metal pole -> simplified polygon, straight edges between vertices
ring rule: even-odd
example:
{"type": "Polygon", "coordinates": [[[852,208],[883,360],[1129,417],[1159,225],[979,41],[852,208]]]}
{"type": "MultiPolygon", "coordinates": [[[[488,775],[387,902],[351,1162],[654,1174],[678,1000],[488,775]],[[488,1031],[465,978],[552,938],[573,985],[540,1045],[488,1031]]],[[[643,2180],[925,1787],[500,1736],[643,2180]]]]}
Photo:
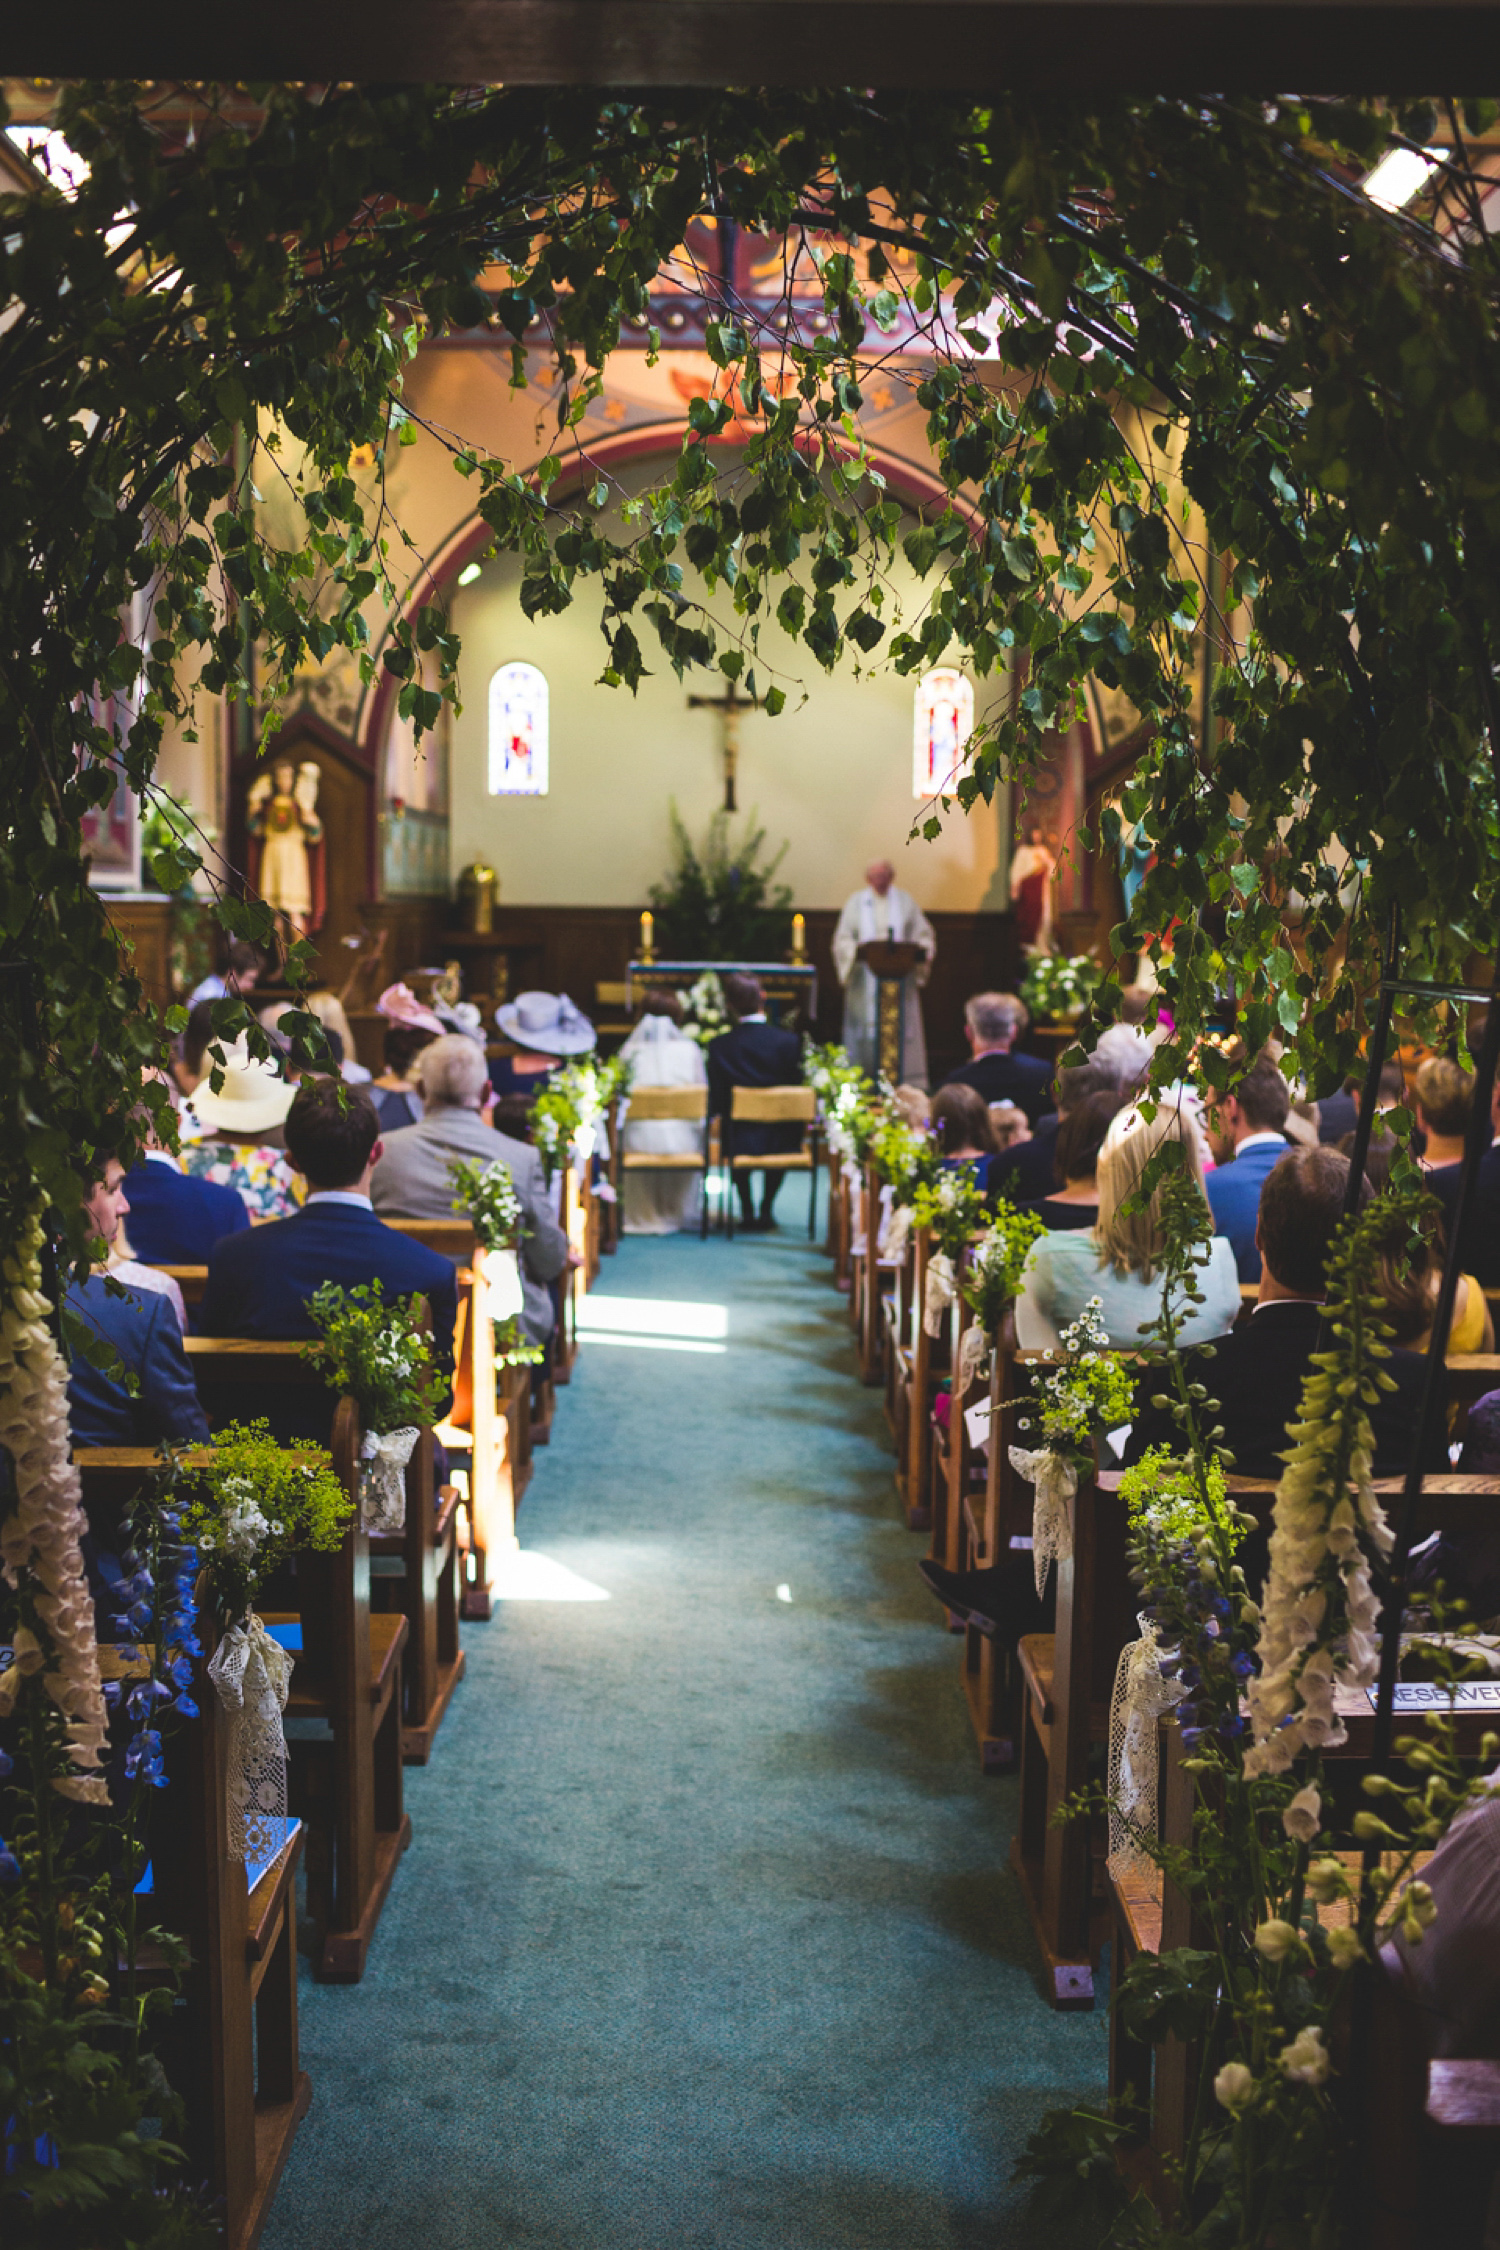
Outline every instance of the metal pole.
{"type": "Polygon", "coordinates": [[[1359,1207],[1359,1189],[1364,1173],[1379,1096],[1379,1082],[1389,1040],[1394,998],[1393,988],[1400,940],[1400,910],[1394,903],[1389,911],[1386,946],[1386,968],[1381,980],[1376,1018],[1367,1053],[1367,1074],[1358,1112],[1343,1215],[1346,1220],[1354,1216],[1359,1207]]]}
{"type": "Polygon", "coordinates": [[[1492,1139],[1491,1100],[1500,1053],[1500,980],[1493,987],[1479,1061],[1450,1239],[1425,1363],[1419,1413],[1403,1491],[1400,1515],[1388,1571],[1380,1626],[1381,1646],[1372,1753],[1373,1770],[1384,1771],[1389,1759],[1401,1626],[1408,1589],[1407,1573],[1422,1494],[1423,1462],[1444,1387],[1442,1380],[1458,1279],[1461,1271],[1464,1227],[1481,1160],[1492,1139]]]}

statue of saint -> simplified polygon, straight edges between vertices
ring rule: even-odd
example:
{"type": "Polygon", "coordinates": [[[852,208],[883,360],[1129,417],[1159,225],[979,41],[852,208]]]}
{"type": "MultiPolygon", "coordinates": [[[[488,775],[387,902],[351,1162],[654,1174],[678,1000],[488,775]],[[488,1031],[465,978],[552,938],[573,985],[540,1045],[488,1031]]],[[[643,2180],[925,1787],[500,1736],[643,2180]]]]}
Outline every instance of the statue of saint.
{"type": "Polygon", "coordinates": [[[326,905],[323,863],[323,826],[316,809],[320,772],[314,760],[299,765],[286,758],[276,761],[269,774],[257,775],[247,795],[248,831],[251,841],[251,882],[296,937],[314,935],[321,926],[326,905]]]}
{"type": "Polygon", "coordinates": [[[1023,951],[1028,954],[1053,951],[1052,892],[1058,863],[1039,825],[1027,824],[1023,842],[1013,856],[1009,872],[1009,888],[1016,919],[1017,932],[1023,951]]]}

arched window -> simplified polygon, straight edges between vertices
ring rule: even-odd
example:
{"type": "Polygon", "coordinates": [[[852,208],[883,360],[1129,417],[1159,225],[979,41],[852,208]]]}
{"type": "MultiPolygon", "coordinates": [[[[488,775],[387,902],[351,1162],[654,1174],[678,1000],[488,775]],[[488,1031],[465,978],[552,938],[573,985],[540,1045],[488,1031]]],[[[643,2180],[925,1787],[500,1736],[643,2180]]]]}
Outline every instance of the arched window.
{"type": "Polygon", "coordinates": [[[928,673],[916,687],[914,703],[913,788],[915,798],[923,801],[952,790],[963,767],[966,746],[974,725],[974,690],[971,682],[956,669],[940,668],[928,673]]]}
{"type": "Polygon", "coordinates": [[[488,710],[489,790],[491,794],[545,795],[548,790],[548,736],[549,690],[545,675],[535,666],[526,662],[512,662],[501,666],[491,678],[488,710]]]}

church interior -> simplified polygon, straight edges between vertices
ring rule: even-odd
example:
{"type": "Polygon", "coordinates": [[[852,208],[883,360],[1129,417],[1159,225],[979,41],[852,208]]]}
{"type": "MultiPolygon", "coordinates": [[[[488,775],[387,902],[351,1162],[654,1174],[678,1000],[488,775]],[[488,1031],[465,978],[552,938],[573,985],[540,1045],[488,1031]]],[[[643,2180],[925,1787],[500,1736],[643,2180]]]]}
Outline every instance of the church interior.
{"type": "MultiPolygon", "coordinates": [[[[573,20],[510,27],[515,68],[448,69],[449,9],[427,26],[440,83],[317,76],[339,10],[265,27],[281,75],[0,81],[0,409],[13,471],[0,505],[0,1053],[0,2240],[21,2250],[359,2250],[418,2230],[434,2250],[1490,2249],[1500,2238],[1500,705],[1499,106],[1493,100],[1143,95],[1052,86],[1025,29],[1005,94],[847,87],[841,24],[813,5],[787,86],[734,90],[689,0],[669,24],[621,23],[589,78],[573,20]]],[[[1392,0],[1373,47],[1408,82],[1422,12],[1392,0]]]]}

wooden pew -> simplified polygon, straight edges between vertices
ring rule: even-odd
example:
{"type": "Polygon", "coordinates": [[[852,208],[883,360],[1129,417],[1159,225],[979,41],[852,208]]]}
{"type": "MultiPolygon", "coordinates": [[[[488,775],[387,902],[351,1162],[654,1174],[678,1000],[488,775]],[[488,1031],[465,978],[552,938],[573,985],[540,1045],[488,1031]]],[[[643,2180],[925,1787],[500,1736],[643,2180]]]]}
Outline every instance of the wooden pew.
{"type": "Polygon", "coordinates": [[[191,1309],[201,1303],[207,1284],[208,1269],[206,1265],[176,1265],[162,1263],[153,1269],[161,1272],[177,1283],[186,1305],[191,1309]]]}
{"type": "Polygon", "coordinates": [[[904,1285],[898,1299],[904,1331],[901,1342],[900,1381],[902,1396],[897,1419],[901,1438],[895,1478],[910,1529],[929,1529],[934,1522],[930,1483],[933,1436],[932,1413],[938,1387],[949,1366],[949,1337],[946,1325],[935,1339],[928,1334],[923,1317],[928,1267],[933,1248],[929,1229],[913,1226],[909,1239],[909,1257],[904,1285]]]}
{"type": "MultiPolygon", "coordinates": [[[[297,1559],[297,1610],[264,1613],[267,1626],[301,1627],[302,1648],[295,1656],[286,1720],[318,1720],[331,1727],[332,1743],[291,1740],[291,1770],[309,1821],[309,1905],[322,1931],[316,1971],[324,1981],[358,1982],[400,1856],[412,1836],[402,1788],[402,1661],[409,1633],[404,1613],[371,1613],[369,1535],[352,1523],[337,1554],[303,1553],[297,1559]]],[[[294,1387],[319,1400],[327,1396],[296,1342],[189,1337],[185,1345],[211,1421],[253,1417],[268,1394],[294,1387]]],[[[345,1398],[335,1410],[330,1445],[335,1470],[351,1496],[357,1496],[360,1430],[352,1400],[345,1398]]]]}
{"type": "MultiPolygon", "coordinates": [[[[187,2105],[189,2154],[223,2204],[226,2250],[254,2250],[312,2089],[298,2047],[295,1876],[303,1845],[302,1824],[291,1820],[281,1849],[248,1887],[246,1863],[229,1858],[227,1847],[227,1729],[206,1666],[221,1632],[221,1621],[202,1617],[193,1692],[201,1717],[187,1724],[171,1750],[171,1784],[153,1805],[152,1918],[186,1938],[191,1954],[185,1991],[188,2065],[182,2090],[187,2105]]],[[[91,1523],[117,1516],[161,1467],[154,1450],[84,1449],[75,1456],[91,1523]]],[[[106,1645],[99,1650],[102,1674],[125,1681],[144,1674],[144,1664],[124,1662],[106,1645]]]]}
{"type": "Polygon", "coordinates": [[[884,1297],[895,1289],[901,1262],[882,1256],[879,1249],[882,1203],[881,1185],[872,1165],[866,1165],[864,1182],[865,1250],[852,1261],[854,1278],[851,1312],[855,1324],[861,1382],[870,1388],[883,1384],[886,1323],[884,1297]]]}
{"type": "Polygon", "coordinates": [[[827,1251],[833,1262],[834,1285],[841,1290],[848,1289],[852,1215],[852,1197],[844,1161],[831,1147],[826,1152],[829,1174],[827,1251]]]}
{"type": "MultiPolygon", "coordinates": [[[[1008,1313],[991,1342],[988,1399],[990,1411],[983,1491],[967,1484],[960,1505],[962,1536],[959,1567],[965,1569],[989,1568],[1030,1580],[1034,1572],[1031,1544],[1033,1491],[1011,1466],[1008,1447],[1018,1438],[1015,1402],[1027,1389],[1033,1358],[1018,1352],[1012,1313],[1008,1313]]],[[[1019,1651],[1013,1652],[1003,1640],[968,1627],[965,1634],[964,1679],[966,1698],[984,1772],[1007,1771],[1016,1763],[1021,1717],[1019,1651]]]]}
{"type": "Polygon", "coordinates": [[[434,1489],[434,1431],[424,1426],[405,1470],[406,1507],[403,1531],[371,1537],[373,1607],[377,1614],[397,1607],[407,1620],[408,1636],[402,1662],[403,1694],[402,1752],[405,1763],[427,1764],[437,1732],[467,1665],[459,1640],[458,1517],[461,1496],[450,1482],[434,1489]],[[377,1566],[399,1561],[399,1576],[386,1576],[377,1566]]]}

